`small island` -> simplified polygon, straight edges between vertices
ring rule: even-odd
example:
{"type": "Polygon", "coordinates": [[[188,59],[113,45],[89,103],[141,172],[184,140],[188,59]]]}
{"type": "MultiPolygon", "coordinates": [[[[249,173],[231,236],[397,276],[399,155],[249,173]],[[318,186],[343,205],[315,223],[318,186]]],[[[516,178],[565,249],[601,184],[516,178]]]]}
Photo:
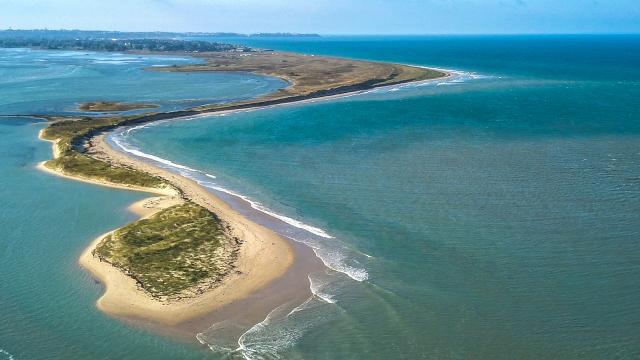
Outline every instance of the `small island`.
{"type": "Polygon", "coordinates": [[[135,110],[158,108],[160,105],[149,103],[129,103],[106,101],[98,101],[96,102],[89,102],[83,103],[78,107],[80,111],[87,112],[121,112],[135,110]]]}
{"type": "Polygon", "coordinates": [[[106,262],[119,269],[137,282],[140,288],[153,298],[163,302],[190,297],[200,294],[216,285],[233,269],[241,242],[238,238],[230,235],[225,225],[216,215],[205,208],[190,202],[186,202],[166,208],[152,216],[117,230],[103,238],[91,253],[102,262],[106,262]]]}

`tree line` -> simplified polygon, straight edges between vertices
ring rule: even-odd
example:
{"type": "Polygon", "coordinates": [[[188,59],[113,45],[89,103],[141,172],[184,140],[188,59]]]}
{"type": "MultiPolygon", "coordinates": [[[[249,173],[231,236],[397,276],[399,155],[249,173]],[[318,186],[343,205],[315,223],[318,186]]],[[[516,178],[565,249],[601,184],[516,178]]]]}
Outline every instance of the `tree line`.
{"type": "Polygon", "coordinates": [[[30,38],[0,38],[0,47],[9,48],[16,48],[20,47],[44,49],[57,50],[78,50],[122,52],[134,50],[156,52],[209,52],[232,51],[251,51],[248,47],[222,43],[202,41],[191,41],[167,39],[62,39],[40,38],[28,39],[30,38]]]}

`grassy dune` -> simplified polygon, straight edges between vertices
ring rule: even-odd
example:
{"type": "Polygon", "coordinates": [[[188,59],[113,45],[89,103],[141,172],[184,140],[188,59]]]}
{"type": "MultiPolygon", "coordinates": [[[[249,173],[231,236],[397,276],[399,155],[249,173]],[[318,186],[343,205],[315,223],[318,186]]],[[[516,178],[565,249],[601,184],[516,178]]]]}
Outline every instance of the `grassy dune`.
{"type": "Polygon", "coordinates": [[[328,90],[345,89],[355,90],[414,81],[433,79],[445,76],[444,72],[436,70],[397,64],[346,59],[321,56],[315,56],[290,53],[265,51],[257,51],[249,53],[219,52],[203,53],[196,55],[208,61],[204,64],[178,66],[152,69],[158,71],[184,72],[237,71],[250,72],[282,78],[290,82],[290,86],[285,89],[270,94],[264,97],[270,99],[294,96],[304,96],[328,90]]]}
{"type": "MultiPolygon", "coordinates": [[[[76,177],[124,185],[151,188],[172,187],[166,180],[135,169],[111,163],[84,148],[86,141],[99,134],[119,127],[210,112],[248,108],[295,101],[362,90],[380,86],[442,77],[447,75],[438,71],[401,65],[269,52],[253,52],[248,55],[236,53],[215,53],[199,54],[207,59],[207,64],[170,67],[154,70],[165,71],[249,71],[287,79],[291,85],[287,88],[256,99],[227,104],[212,105],[172,112],[124,116],[53,118],[51,125],[42,131],[41,137],[56,142],[56,158],[45,163],[46,167],[76,177]]],[[[147,219],[136,222],[114,232],[101,241],[92,255],[115,266],[134,279],[151,296],[163,301],[198,295],[211,287],[233,269],[240,241],[231,237],[217,216],[206,209],[185,199],[186,203],[166,209],[147,219]]],[[[94,103],[99,108],[118,108],[116,103],[94,103]]]]}
{"type": "MultiPolygon", "coordinates": [[[[413,81],[427,80],[447,75],[440,71],[396,64],[263,51],[248,53],[223,52],[203,53],[197,55],[207,60],[206,64],[152,68],[158,71],[194,72],[239,71],[260,73],[287,79],[291,85],[285,89],[274,92],[261,98],[228,104],[207,105],[182,111],[163,113],[123,116],[68,118],[58,119],[42,132],[42,137],[49,140],[56,141],[59,155],[56,159],[47,162],[45,166],[70,175],[127,185],[146,187],[164,187],[169,185],[163,180],[133,169],[114,166],[85,154],[81,148],[83,141],[100,132],[113,129],[118,126],[211,112],[273,104],[372,88],[378,86],[390,85],[413,81]]],[[[127,104],[103,102],[97,102],[90,105],[98,109],[121,109],[127,104]]]]}
{"type": "Polygon", "coordinates": [[[164,299],[180,296],[188,296],[189,291],[195,292],[217,282],[233,269],[232,265],[237,255],[236,246],[237,240],[228,236],[225,227],[215,214],[202,207],[192,203],[186,203],[168,208],[151,217],[129,225],[116,231],[101,241],[94,251],[94,255],[118,268],[136,280],[143,289],[155,298],[164,299]]]}
{"type": "Polygon", "coordinates": [[[65,174],[94,180],[111,182],[117,184],[153,188],[166,187],[170,185],[161,178],[155,177],[140,171],[119,166],[114,166],[108,163],[89,156],[76,149],[78,140],[84,138],[93,130],[103,127],[114,126],[125,119],[125,117],[106,117],[104,118],[88,118],[59,120],[43,130],[41,134],[41,138],[56,142],[58,156],[54,159],[46,162],[45,166],[51,169],[59,171],[65,174]]]}
{"type": "Polygon", "coordinates": [[[99,101],[95,102],[87,102],[80,105],[79,108],[80,111],[91,112],[115,112],[145,109],[158,108],[159,105],[151,103],[143,103],[145,102],[133,103],[115,102],[107,101],[99,101]]]}

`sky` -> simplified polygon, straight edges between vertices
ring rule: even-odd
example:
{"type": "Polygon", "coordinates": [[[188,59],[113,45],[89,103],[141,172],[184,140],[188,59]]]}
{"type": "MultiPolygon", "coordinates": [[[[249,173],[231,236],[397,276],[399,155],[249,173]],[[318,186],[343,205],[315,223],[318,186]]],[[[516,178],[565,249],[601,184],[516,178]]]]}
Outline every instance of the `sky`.
{"type": "Polygon", "coordinates": [[[31,29],[35,28],[132,31],[221,32],[255,33],[260,32],[285,32],[335,34],[471,34],[540,33],[640,33],[640,0],[0,0],[0,29],[31,29]]]}

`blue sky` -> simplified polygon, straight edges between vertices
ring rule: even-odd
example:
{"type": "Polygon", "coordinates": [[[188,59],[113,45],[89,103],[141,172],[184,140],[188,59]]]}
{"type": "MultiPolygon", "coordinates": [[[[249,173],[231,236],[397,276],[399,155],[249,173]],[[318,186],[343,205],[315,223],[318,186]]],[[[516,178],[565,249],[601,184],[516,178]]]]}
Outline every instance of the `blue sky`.
{"type": "Polygon", "coordinates": [[[640,33],[640,0],[312,0],[68,0],[0,0],[0,28],[66,28],[137,31],[228,31],[248,33],[259,32],[310,32],[326,34],[448,34],[455,33],[472,34],[505,33],[640,33]]]}

